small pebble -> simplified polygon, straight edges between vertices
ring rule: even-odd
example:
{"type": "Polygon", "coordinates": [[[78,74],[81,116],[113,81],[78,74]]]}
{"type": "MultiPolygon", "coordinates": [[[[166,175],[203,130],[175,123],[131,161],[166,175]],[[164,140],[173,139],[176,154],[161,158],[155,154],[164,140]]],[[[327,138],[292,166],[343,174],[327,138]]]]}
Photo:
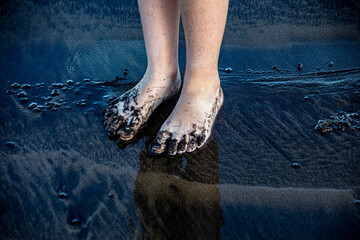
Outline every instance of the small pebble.
{"type": "Polygon", "coordinates": [[[37,84],[34,86],[38,87],[43,86],[39,83],[35,83],[37,84]]]}
{"type": "Polygon", "coordinates": [[[53,99],[51,98],[53,97],[49,96],[45,98],[44,97],[44,101],[51,101],[53,99]]]}
{"type": "Polygon", "coordinates": [[[317,70],[320,71],[322,69],[318,67],[317,70]]]}
{"type": "Polygon", "coordinates": [[[123,72],[123,75],[126,76],[128,75],[128,72],[124,71],[126,72],[123,72]]]}
{"type": "Polygon", "coordinates": [[[332,67],[334,64],[333,60],[332,62],[331,60],[328,64],[329,67],[332,67]]]}
{"type": "Polygon", "coordinates": [[[81,223],[79,219],[76,218],[71,221],[71,225],[77,226],[81,225],[81,223]]]}
{"type": "Polygon", "coordinates": [[[360,206],[360,199],[359,201],[358,199],[354,201],[354,204],[358,206],[360,206]]]}
{"type": "Polygon", "coordinates": [[[12,149],[16,147],[16,143],[12,141],[7,141],[5,144],[7,147],[12,148],[12,149]]]}
{"type": "Polygon", "coordinates": [[[65,82],[69,85],[71,85],[75,82],[72,80],[67,80],[67,82],[65,82]]]}
{"type": "Polygon", "coordinates": [[[299,163],[295,162],[291,164],[292,167],[296,169],[300,168],[301,166],[299,163]]]}
{"type": "Polygon", "coordinates": [[[25,91],[22,91],[18,92],[17,96],[20,98],[22,97],[26,97],[27,95],[25,91]]]}
{"type": "Polygon", "coordinates": [[[109,199],[110,198],[114,197],[113,193],[110,192],[108,195],[109,199]]]}
{"type": "Polygon", "coordinates": [[[53,107],[52,110],[53,111],[57,111],[57,108],[53,107]]]}
{"type": "Polygon", "coordinates": [[[125,71],[129,71],[126,67],[124,70],[125,71]]]}
{"type": "Polygon", "coordinates": [[[275,65],[276,66],[274,66],[271,68],[279,72],[281,71],[279,67],[275,65]]]}
{"type": "Polygon", "coordinates": [[[314,90],[316,91],[313,91],[314,94],[320,94],[320,91],[314,90]]]}
{"type": "Polygon", "coordinates": [[[30,109],[33,109],[37,107],[37,103],[34,102],[28,105],[29,110],[30,109]]]}
{"type": "Polygon", "coordinates": [[[28,84],[27,84],[23,84],[22,87],[24,89],[28,89],[32,86],[28,84]]]}
{"type": "Polygon", "coordinates": [[[225,71],[227,73],[232,73],[233,71],[233,69],[229,67],[230,68],[226,68],[225,71]]]}
{"type": "Polygon", "coordinates": [[[60,95],[60,92],[59,91],[55,89],[54,91],[53,89],[50,95],[52,96],[56,96],[60,95]]]}
{"type": "Polygon", "coordinates": [[[299,71],[303,69],[303,67],[302,63],[298,63],[297,68],[299,71]]]}
{"type": "Polygon", "coordinates": [[[28,101],[28,98],[24,97],[26,98],[22,98],[20,99],[22,103],[23,102],[24,103],[28,101]]]}
{"type": "Polygon", "coordinates": [[[32,109],[34,112],[41,112],[41,109],[38,107],[36,107],[32,109]]]}
{"type": "Polygon", "coordinates": [[[251,69],[247,69],[247,72],[250,73],[254,70],[251,69]]]}
{"type": "Polygon", "coordinates": [[[305,96],[304,99],[306,101],[310,100],[311,99],[307,96],[305,96]]]}
{"type": "Polygon", "coordinates": [[[78,86],[82,83],[78,82],[74,85],[78,86]]]}
{"type": "Polygon", "coordinates": [[[64,192],[60,192],[58,195],[59,198],[64,199],[68,198],[68,194],[64,192]]]}
{"type": "Polygon", "coordinates": [[[85,82],[90,82],[90,79],[86,78],[82,80],[85,82]]]}
{"type": "Polygon", "coordinates": [[[12,95],[16,93],[11,90],[8,90],[7,93],[8,95],[12,95]]]}
{"type": "Polygon", "coordinates": [[[17,83],[13,83],[11,86],[14,88],[19,88],[20,86],[21,85],[17,83]]]}

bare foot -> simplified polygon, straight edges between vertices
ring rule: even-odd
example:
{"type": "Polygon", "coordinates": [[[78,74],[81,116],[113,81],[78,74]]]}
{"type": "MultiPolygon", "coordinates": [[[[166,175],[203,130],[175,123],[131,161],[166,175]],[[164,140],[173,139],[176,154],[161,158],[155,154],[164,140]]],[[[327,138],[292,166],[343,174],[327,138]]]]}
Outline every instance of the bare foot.
{"type": "Polygon", "coordinates": [[[104,124],[110,135],[119,135],[120,139],[125,140],[131,140],[144,125],[153,111],[163,102],[171,98],[179,91],[181,84],[181,78],[178,70],[175,74],[152,74],[146,73],[141,81],[133,88],[126,92],[116,99],[106,107],[103,113],[104,115],[104,124]]]}
{"type": "Polygon", "coordinates": [[[162,126],[151,146],[151,150],[155,153],[161,153],[167,150],[169,155],[174,155],[177,153],[192,152],[197,148],[202,147],[211,134],[211,130],[217,114],[223,102],[223,91],[218,83],[216,87],[191,88],[184,86],[180,98],[171,114],[162,126]]]}

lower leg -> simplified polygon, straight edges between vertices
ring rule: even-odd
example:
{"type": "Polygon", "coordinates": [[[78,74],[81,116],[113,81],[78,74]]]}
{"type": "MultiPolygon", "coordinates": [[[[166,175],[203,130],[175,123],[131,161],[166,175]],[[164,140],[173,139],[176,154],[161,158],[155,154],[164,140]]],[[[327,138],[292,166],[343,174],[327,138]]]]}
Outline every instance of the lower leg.
{"type": "Polygon", "coordinates": [[[111,135],[117,135],[124,140],[129,140],[139,131],[155,108],[178,91],[181,83],[178,68],[178,46],[179,12],[178,2],[175,0],[138,0],[146,49],[148,64],[146,71],[141,81],[132,89],[122,95],[105,109],[105,118],[104,122],[111,135]]]}
{"type": "Polygon", "coordinates": [[[191,152],[203,145],[210,135],[212,126],[223,99],[218,71],[218,61],[221,43],[225,25],[228,6],[228,0],[180,0],[180,10],[185,33],[186,45],[186,69],[184,78],[184,82],[181,95],[172,113],[160,130],[152,146],[154,152],[161,153],[167,149],[168,153],[172,155],[178,153],[191,152]]]}

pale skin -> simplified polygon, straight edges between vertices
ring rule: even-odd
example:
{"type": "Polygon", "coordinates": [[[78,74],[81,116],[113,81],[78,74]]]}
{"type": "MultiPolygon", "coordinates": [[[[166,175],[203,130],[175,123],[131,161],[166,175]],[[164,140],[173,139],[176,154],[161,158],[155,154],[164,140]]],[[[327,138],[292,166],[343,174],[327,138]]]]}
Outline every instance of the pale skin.
{"type": "Polygon", "coordinates": [[[171,155],[194,151],[198,148],[202,147],[210,135],[215,118],[223,102],[223,98],[218,71],[218,61],[221,43],[225,26],[229,0],[138,0],[148,62],[147,69],[141,81],[133,88],[118,98],[105,109],[105,125],[111,134],[117,134],[123,140],[131,140],[143,126],[155,108],[178,92],[181,86],[181,82],[178,64],[178,48],[179,20],[181,16],[185,33],[186,49],[186,67],[181,95],[169,118],[163,124],[151,146],[151,150],[155,153],[161,153],[165,151],[171,155]]]}

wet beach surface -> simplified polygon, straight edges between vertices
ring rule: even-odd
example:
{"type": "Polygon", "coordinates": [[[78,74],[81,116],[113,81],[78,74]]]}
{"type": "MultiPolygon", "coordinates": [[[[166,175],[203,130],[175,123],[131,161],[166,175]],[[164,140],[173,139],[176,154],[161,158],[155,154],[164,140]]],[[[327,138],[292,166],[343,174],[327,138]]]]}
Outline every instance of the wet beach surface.
{"type": "MultiPolygon", "coordinates": [[[[164,239],[359,239],[360,215],[360,58],[360,42],[353,39],[304,39],[246,45],[236,44],[226,38],[221,53],[219,65],[225,102],[217,118],[211,139],[203,148],[193,153],[176,156],[152,155],[147,149],[176,102],[175,98],[162,105],[155,111],[144,130],[131,142],[120,142],[116,139],[109,138],[102,124],[101,112],[108,101],[134,86],[141,79],[146,67],[144,42],[130,34],[129,39],[47,38],[43,37],[26,39],[18,38],[0,43],[0,239],[135,239],[139,238],[164,239]]],[[[185,64],[185,47],[181,40],[179,56],[182,76],[185,64]]],[[[233,36],[235,29],[234,15],[229,15],[230,29],[226,36],[233,36]]],[[[138,22],[129,17],[128,29],[136,29],[138,22]]],[[[231,12],[239,8],[232,4],[231,12]]]]}
{"type": "MultiPolygon", "coordinates": [[[[1,218],[2,238],[47,238],[55,234],[60,239],[80,239],[106,237],[110,239],[143,237],[158,238],[192,238],[196,236],[215,238],[283,238],[316,239],[321,236],[331,239],[347,237],[354,238],[360,223],[358,206],[355,201],[359,198],[360,142],[359,128],[360,84],[360,59],[357,54],[360,44],[355,42],[297,43],[266,48],[241,48],[230,45],[223,45],[220,74],[225,95],[225,102],[216,122],[210,142],[202,149],[194,153],[172,157],[165,155],[155,156],[148,152],[148,146],[175,104],[176,98],[164,104],[154,113],[145,129],[129,144],[109,138],[101,123],[101,112],[109,99],[122,93],[136,84],[145,68],[144,46],[141,41],[62,42],[51,45],[35,42],[30,45],[11,45],[2,49],[2,65],[9,71],[2,71],[1,95],[1,218]],[[352,125],[324,133],[315,130],[318,121],[328,119],[332,116],[343,116],[352,112],[352,125]],[[28,107],[34,102],[41,108],[39,113],[28,107]],[[27,102],[17,95],[23,90],[26,94],[27,102]],[[303,64],[303,70],[296,69],[299,62],[303,64]],[[233,68],[230,73],[225,71],[226,66],[233,68]],[[60,95],[51,96],[55,88],[60,95]],[[327,66],[330,61],[334,62],[333,66],[327,66]],[[295,51],[297,58],[292,60],[295,51]]],[[[185,55],[180,53],[182,63],[185,55]]]]}

